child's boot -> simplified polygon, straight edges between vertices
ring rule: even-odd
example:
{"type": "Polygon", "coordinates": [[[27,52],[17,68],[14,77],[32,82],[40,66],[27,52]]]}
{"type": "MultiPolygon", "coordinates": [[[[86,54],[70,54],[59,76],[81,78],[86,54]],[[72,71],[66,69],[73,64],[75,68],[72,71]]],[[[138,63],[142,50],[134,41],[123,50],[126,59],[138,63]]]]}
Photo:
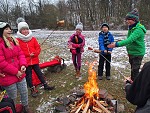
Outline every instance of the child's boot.
{"type": "Polygon", "coordinates": [[[44,90],[52,90],[56,87],[54,86],[48,86],[47,83],[44,83],[44,90]]]}
{"type": "Polygon", "coordinates": [[[35,87],[34,85],[31,89],[31,93],[32,97],[37,97],[38,95],[38,90],[35,89],[35,87]]]}
{"type": "Polygon", "coordinates": [[[77,70],[76,73],[76,78],[78,79],[80,76],[80,70],[77,70]]]}

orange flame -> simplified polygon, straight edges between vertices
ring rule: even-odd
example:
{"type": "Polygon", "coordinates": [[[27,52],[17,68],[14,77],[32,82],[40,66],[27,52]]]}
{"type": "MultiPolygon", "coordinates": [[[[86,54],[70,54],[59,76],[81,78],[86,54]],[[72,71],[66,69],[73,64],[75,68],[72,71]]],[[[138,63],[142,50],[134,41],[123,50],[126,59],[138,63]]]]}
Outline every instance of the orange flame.
{"type": "Polygon", "coordinates": [[[91,63],[89,66],[88,73],[89,77],[88,75],[88,80],[84,85],[85,95],[89,97],[87,98],[92,98],[96,96],[98,100],[99,96],[99,92],[98,94],[99,90],[98,85],[96,81],[97,79],[96,71],[93,69],[94,63],[95,62],[91,63]]]}

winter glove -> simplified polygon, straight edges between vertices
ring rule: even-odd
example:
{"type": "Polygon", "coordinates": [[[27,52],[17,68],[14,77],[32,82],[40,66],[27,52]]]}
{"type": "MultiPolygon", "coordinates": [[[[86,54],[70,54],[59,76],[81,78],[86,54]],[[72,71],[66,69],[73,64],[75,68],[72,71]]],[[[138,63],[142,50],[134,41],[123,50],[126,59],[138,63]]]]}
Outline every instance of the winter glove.
{"type": "Polygon", "coordinates": [[[73,54],[77,54],[76,49],[72,49],[71,52],[73,54]]]}
{"type": "Polygon", "coordinates": [[[75,48],[79,48],[81,46],[78,44],[72,44],[72,47],[75,48]]]}

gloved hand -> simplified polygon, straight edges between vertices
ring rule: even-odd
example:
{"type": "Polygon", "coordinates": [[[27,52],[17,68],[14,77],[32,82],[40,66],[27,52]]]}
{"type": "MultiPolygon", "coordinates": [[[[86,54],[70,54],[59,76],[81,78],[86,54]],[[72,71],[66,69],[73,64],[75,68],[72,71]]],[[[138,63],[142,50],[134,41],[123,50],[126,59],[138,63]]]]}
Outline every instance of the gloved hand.
{"type": "Polygon", "coordinates": [[[77,54],[76,49],[72,49],[71,52],[73,54],[77,54]]]}
{"type": "Polygon", "coordinates": [[[72,47],[75,48],[79,48],[80,46],[80,44],[72,44],[72,47]]]}

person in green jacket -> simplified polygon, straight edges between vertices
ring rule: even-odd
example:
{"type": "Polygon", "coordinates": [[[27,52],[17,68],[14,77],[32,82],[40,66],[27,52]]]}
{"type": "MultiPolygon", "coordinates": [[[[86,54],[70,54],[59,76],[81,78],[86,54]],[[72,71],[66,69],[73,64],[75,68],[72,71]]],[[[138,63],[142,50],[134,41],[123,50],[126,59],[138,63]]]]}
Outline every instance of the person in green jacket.
{"type": "Polygon", "coordinates": [[[124,40],[110,44],[109,46],[108,44],[108,48],[112,48],[117,47],[126,46],[126,47],[128,54],[129,58],[129,62],[131,66],[131,79],[132,81],[138,76],[140,67],[143,57],[145,54],[145,45],[144,38],[146,33],[146,29],[145,28],[139,21],[139,14],[137,9],[136,8],[134,9],[126,15],[126,21],[128,25],[128,31],[127,38],[124,40]]]}

